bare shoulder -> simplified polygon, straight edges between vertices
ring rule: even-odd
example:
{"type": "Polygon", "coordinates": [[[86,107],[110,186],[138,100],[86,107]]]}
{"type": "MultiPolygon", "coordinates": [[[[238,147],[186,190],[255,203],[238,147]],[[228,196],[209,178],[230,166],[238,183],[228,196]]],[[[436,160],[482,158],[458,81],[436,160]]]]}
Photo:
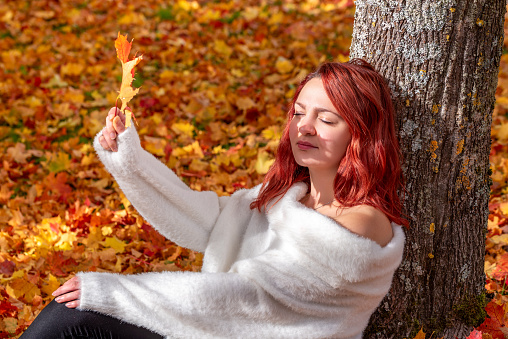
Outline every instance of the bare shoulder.
{"type": "Polygon", "coordinates": [[[376,242],[381,246],[385,246],[391,241],[393,234],[391,223],[385,214],[379,210],[369,205],[361,205],[349,208],[348,208],[341,211],[334,219],[343,226],[350,230],[350,231],[359,235],[370,239],[376,242]]]}

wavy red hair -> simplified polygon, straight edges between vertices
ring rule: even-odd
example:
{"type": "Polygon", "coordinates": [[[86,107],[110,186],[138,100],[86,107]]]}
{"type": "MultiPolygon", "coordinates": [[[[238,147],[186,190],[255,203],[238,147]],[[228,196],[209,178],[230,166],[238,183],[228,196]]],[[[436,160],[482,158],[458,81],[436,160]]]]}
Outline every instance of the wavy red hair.
{"type": "Polygon", "coordinates": [[[270,202],[281,198],[295,182],[311,183],[308,169],[297,164],[292,153],[289,135],[289,124],[295,112],[295,103],[302,89],[309,80],[315,78],[321,78],[327,94],[337,111],[348,124],[351,135],[351,141],[339,166],[334,182],[335,199],[345,208],[363,204],[372,206],[383,212],[392,222],[407,226],[408,222],[402,216],[402,206],[399,194],[404,193],[403,178],[400,164],[401,156],[395,131],[394,112],[389,89],[383,77],[366,61],[359,59],[353,59],[346,63],[324,63],[314,72],[308,75],[299,85],[291,102],[286,125],[278,147],[274,162],[265,177],[257,199],[250,204],[251,209],[266,209],[270,202]]]}

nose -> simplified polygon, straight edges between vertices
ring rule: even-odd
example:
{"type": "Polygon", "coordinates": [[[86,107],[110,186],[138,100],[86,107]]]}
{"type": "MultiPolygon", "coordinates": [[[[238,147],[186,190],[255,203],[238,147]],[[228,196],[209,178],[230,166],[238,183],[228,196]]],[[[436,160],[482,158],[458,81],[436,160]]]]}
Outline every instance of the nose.
{"type": "Polygon", "coordinates": [[[298,126],[298,131],[303,135],[314,135],[316,132],[315,128],[314,123],[307,115],[305,118],[301,119],[301,120],[298,126]]]}

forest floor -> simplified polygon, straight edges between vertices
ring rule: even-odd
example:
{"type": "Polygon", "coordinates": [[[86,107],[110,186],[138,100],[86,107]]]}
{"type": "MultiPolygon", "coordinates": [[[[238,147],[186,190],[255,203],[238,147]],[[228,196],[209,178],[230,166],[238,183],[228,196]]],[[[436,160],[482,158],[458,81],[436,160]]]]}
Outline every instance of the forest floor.
{"type": "MultiPolygon", "coordinates": [[[[327,3],[310,0],[296,3],[247,1],[206,3],[202,2],[148,0],[136,2],[94,0],[56,1],[1,1],[0,11],[0,168],[0,338],[18,337],[40,311],[52,298],[51,293],[77,271],[103,271],[125,273],[170,270],[200,271],[202,255],[180,247],[162,237],[144,221],[125,198],[114,181],[97,159],[91,144],[93,137],[103,126],[107,112],[115,103],[122,76],[114,45],[119,31],[133,39],[133,51],[144,57],[136,70],[134,85],[141,91],[128,105],[134,109],[143,146],[171,168],[193,189],[214,191],[221,196],[258,184],[271,164],[285,118],[287,105],[300,79],[323,61],[348,61],[354,14],[353,1],[344,0],[327,3]]],[[[493,121],[491,162],[493,180],[486,254],[487,289],[496,295],[487,308],[491,317],[479,330],[496,338],[503,334],[507,311],[508,239],[508,55],[505,42],[493,121]]]]}

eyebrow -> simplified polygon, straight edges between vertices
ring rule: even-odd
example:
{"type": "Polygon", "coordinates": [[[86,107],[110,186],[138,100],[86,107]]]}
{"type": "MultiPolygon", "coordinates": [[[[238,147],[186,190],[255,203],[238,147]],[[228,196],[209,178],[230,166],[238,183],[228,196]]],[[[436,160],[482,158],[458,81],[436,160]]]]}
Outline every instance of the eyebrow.
{"type": "MultiPolygon", "coordinates": [[[[319,113],[324,112],[328,112],[332,113],[336,115],[340,118],[341,118],[341,115],[338,113],[334,111],[332,111],[328,109],[320,107],[318,107],[317,109],[316,107],[316,112],[319,113]]],[[[304,109],[306,109],[306,106],[304,104],[297,102],[296,101],[295,105],[299,105],[300,106],[304,109]]]]}

